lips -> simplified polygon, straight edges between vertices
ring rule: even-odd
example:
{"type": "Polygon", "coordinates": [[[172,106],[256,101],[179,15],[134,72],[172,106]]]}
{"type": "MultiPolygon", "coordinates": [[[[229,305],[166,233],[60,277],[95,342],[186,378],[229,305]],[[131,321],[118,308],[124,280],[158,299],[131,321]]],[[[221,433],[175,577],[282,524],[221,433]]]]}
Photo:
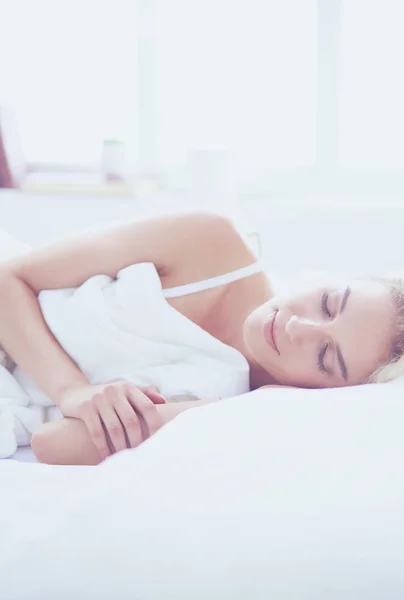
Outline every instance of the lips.
{"type": "Polygon", "coordinates": [[[272,313],[267,320],[264,325],[264,336],[266,341],[268,345],[272,348],[280,355],[279,349],[276,342],[276,334],[275,323],[278,312],[277,310],[272,313]]]}

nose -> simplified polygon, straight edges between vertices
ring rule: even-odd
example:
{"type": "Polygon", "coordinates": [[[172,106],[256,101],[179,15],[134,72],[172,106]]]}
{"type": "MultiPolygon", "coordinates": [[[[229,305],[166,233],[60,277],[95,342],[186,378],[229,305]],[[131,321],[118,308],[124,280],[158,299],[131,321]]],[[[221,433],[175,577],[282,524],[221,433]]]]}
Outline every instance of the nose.
{"type": "Polygon", "coordinates": [[[297,344],[314,340],[324,336],[328,331],[330,325],[331,324],[319,321],[319,322],[306,319],[294,315],[289,318],[285,328],[290,340],[292,344],[297,344]]]}

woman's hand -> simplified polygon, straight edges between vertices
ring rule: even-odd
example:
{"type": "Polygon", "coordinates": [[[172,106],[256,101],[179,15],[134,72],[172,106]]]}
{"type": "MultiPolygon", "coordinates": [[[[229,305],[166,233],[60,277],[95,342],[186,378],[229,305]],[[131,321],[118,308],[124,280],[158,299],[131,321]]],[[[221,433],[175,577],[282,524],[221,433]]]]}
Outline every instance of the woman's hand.
{"type": "MultiPolygon", "coordinates": [[[[101,462],[102,458],[94,443],[84,422],[77,418],[65,418],[46,423],[35,433],[32,439],[32,448],[38,460],[43,463],[57,465],[96,465],[101,462]]],[[[208,402],[200,400],[201,401],[185,401],[155,405],[155,409],[159,414],[163,426],[186,410],[206,404],[208,402]]]]}
{"type": "Polygon", "coordinates": [[[127,382],[118,382],[105,385],[89,386],[71,391],[60,403],[60,407],[64,415],[78,418],[84,422],[91,438],[100,455],[101,459],[105,459],[111,454],[129,448],[134,448],[157,431],[164,424],[164,420],[157,409],[156,405],[165,403],[165,399],[161,395],[156,387],[152,386],[145,388],[136,386],[127,382]]]}

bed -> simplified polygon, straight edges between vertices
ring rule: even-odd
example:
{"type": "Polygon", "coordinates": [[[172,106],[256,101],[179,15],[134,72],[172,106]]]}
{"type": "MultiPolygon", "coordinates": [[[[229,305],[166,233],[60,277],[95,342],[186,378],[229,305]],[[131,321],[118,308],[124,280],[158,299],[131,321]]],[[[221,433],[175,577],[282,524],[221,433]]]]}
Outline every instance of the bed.
{"type": "Polygon", "coordinates": [[[26,462],[33,463],[37,462],[37,461],[30,447],[19,447],[16,452],[10,459],[15,460],[19,462],[26,462]]]}
{"type": "MultiPolygon", "coordinates": [[[[403,381],[393,384],[333,390],[268,390],[190,411],[174,420],[140,448],[120,454],[97,468],[60,468],[34,464],[29,448],[20,448],[12,460],[0,462],[0,598],[6,600],[60,600],[76,598],[156,600],[210,599],[231,600],[401,600],[404,596],[404,521],[402,514],[404,491],[403,381]]],[[[248,199],[248,209],[254,212],[262,233],[272,232],[264,244],[264,259],[271,265],[276,255],[278,272],[289,274],[309,266],[338,270],[341,262],[340,231],[344,231],[344,251],[354,271],[381,269],[401,257],[403,216],[400,208],[366,206],[365,213],[340,204],[299,208],[272,204],[264,215],[261,204],[248,199]],[[362,252],[356,252],[360,230],[362,252]],[[291,238],[299,252],[290,252],[291,238]],[[303,229],[300,216],[310,224],[303,229]],[[328,249],[319,256],[319,247],[328,249]]],[[[122,199],[39,198],[0,192],[4,226],[34,246],[99,220],[136,218],[139,206],[122,199]]]]}
{"type": "Polygon", "coordinates": [[[401,515],[404,499],[404,416],[402,383],[325,390],[267,389],[192,410],[180,415],[139,448],[119,454],[97,467],[51,467],[7,461],[1,462],[0,527],[3,535],[0,556],[0,598],[16,600],[59,600],[77,598],[156,600],[260,599],[293,600],[398,600],[404,597],[404,520],[401,515]]]}

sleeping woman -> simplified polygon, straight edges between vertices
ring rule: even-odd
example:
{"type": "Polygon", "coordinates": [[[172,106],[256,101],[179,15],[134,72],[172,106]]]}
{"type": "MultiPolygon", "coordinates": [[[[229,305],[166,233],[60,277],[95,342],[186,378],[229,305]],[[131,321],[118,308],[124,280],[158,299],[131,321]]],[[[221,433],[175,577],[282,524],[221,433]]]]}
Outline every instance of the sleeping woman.
{"type": "MultiPolygon", "coordinates": [[[[2,264],[0,276],[0,345],[19,371],[32,381],[61,412],[65,418],[43,424],[33,437],[31,446],[40,461],[56,464],[96,464],[112,453],[136,446],[183,410],[214,400],[270,385],[315,388],[345,386],[388,381],[403,373],[404,329],[404,284],[402,280],[361,279],[330,285],[323,282],[285,297],[277,296],[259,262],[230,220],[214,214],[190,213],[165,216],[123,225],[100,233],[75,238],[2,264]],[[207,399],[196,390],[187,390],[193,399],[170,402],[160,381],[148,381],[147,385],[113,373],[103,382],[92,380],[85,359],[61,339],[52,323],[56,304],[47,312],[47,299],[65,289],[71,294],[103,276],[109,283],[111,298],[103,296],[105,307],[118,296],[119,274],[139,264],[152,266],[159,281],[163,302],[182,319],[181,326],[173,327],[161,343],[179,344],[187,324],[197,327],[207,344],[216,344],[218,353],[229,352],[231,366],[215,374],[217,385],[207,399]]],[[[195,381],[204,379],[206,373],[195,371],[195,381]]],[[[140,287],[135,293],[140,297],[148,292],[140,287]]],[[[64,314],[61,307],[57,318],[63,322],[64,314]]]]}

